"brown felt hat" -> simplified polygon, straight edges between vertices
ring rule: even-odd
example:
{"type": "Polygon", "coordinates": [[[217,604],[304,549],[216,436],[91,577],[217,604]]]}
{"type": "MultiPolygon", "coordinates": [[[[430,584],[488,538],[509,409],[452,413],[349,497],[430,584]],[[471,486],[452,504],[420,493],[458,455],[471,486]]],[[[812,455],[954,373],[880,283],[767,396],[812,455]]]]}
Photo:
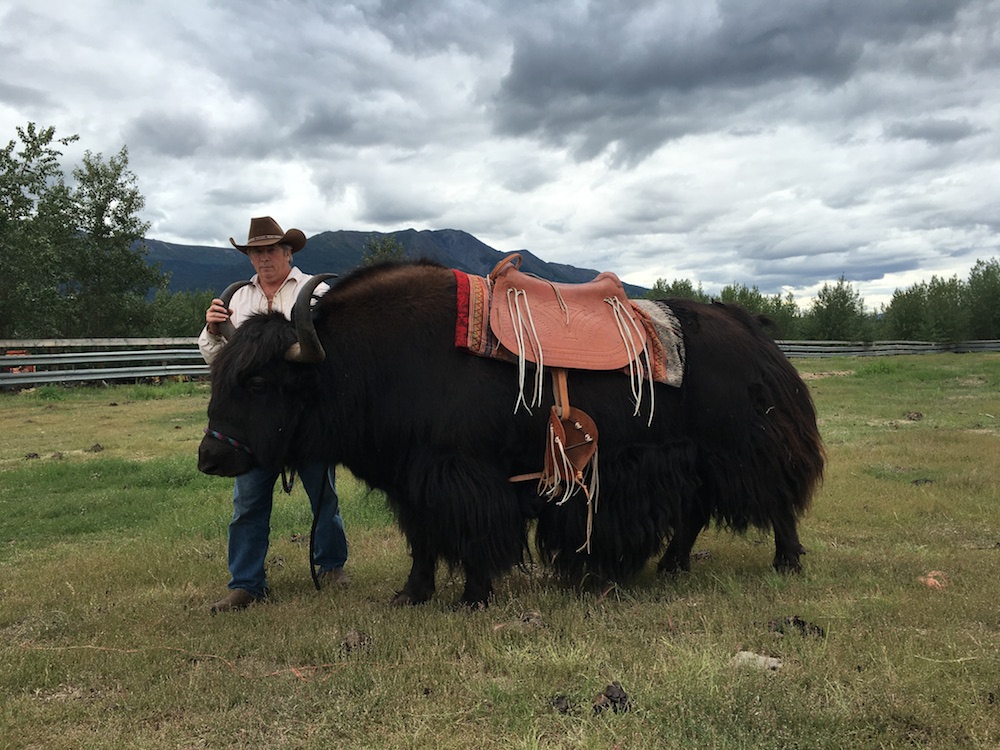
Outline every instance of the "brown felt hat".
{"type": "Polygon", "coordinates": [[[233,246],[245,254],[248,254],[250,248],[268,246],[279,244],[286,244],[290,246],[293,253],[297,252],[305,246],[307,240],[303,232],[298,229],[289,229],[286,233],[272,217],[258,217],[251,219],[247,243],[243,245],[238,244],[231,236],[230,241],[233,246]]]}

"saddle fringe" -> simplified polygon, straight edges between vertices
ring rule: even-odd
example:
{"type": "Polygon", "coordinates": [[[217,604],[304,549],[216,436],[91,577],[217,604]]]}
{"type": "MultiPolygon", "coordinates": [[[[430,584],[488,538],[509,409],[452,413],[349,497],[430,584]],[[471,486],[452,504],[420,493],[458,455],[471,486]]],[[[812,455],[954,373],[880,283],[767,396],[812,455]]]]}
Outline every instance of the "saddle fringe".
{"type": "Polygon", "coordinates": [[[641,367],[637,366],[640,357],[644,358],[646,366],[646,372],[652,373],[652,368],[648,341],[644,341],[641,352],[636,348],[632,334],[633,330],[637,339],[643,340],[642,329],[633,316],[632,311],[622,304],[618,297],[607,297],[604,301],[609,304],[613,310],[623,343],[630,355],[628,367],[633,399],[635,405],[633,416],[637,416],[640,411],[642,399],[644,381],[648,383],[650,406],[647,427],[651,425],[653,418],[655,406],[655,392],[652,378],[645,378],[641,367]]]}
{"type": "Polygon", "coordinates": [[[585,541],[576,551],[590,553],[594,514],[598,511],[599,488],[598,450],[595,444],[593,456],[582,470],[577,470],[574,464],[567,454],[563,440],[557,435],[550,421],[548,432],[546,467],[553,469],[543,473],[539,480],[537,490],[539,496],[543,496],[561,506],[578,493],[582,491],[587,503],[587,523],[585,541]]]}
{"type": "Polygon", "coordinates": [[[541,406],[542,400],[544,365],[544,357],[538,335],[533,320],[525,291],[512,288],[507,290],[507,303],[511,318],[514,323],[514,333],[517,343],[517,353],[519,394],[514,407],[515,415],[522,403],[530,415],[532,414],[531,407],[541,406]],[[530,345],[536,361],[536,368],[534,380],[534,389],[530,404],[525,398],[526,360],[527,345],[530,345]]]}
{"type": "MultiPolygon", "coordinates": [[[[511,288],[507,290],[507,302],[517,345],[518,382],[519,390],[514,409],[516,415],[522,403],[530,415],[532,407],[541,407],[544,378],[544,353],[531,313],[530,304],[526,290],[511,288]],[[526,400],[525,389],[529,346],[536,365],[531,400],[526,400]]],[[[642,405],[644,385],[648,385],[650,405],[647,426],[651,425],[655,408],[655,392],[652,378],[645,375],[639,361],[644,360],[646,373],[652,373],[652,367],[649,343],[645,340],[643,329],[634,317],[633,312],[616,297],[606,297],[603,301],[611,307],[623,345],[629,356],[628,370],[634,406],[633,416],[638,415],[642,405]],[[636,340],[644,342],[641,349],[636,345],[636,340]]],[[[560,306],[566,311],[565,305],[560,297],[560,306]]]]}

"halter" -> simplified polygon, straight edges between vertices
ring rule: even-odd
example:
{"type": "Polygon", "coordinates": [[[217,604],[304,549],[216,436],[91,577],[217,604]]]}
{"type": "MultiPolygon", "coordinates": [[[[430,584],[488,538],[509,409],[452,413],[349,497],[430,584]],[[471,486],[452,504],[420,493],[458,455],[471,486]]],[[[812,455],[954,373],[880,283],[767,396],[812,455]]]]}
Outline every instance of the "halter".
{"type": "Polygon", "coordinates": [[[224,442],[237,449],[246,453],[251,456],[253,456],[253,452],[249,446],[216,430],[206,427],[204,430],[204,434],[220,441],[224,442]]]}

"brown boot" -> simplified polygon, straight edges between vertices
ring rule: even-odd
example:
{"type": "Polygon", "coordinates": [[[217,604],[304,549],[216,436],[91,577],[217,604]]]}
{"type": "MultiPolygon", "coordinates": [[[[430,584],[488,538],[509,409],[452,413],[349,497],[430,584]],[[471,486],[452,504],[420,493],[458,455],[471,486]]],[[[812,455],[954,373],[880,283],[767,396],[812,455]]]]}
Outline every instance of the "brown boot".
{"type": "Polygon", "coordinates": [[[324,570],[320,571],[318,578],[321,586],[335,588],[347,588],[350,584],[350,578],[343,568],[333,568],[335,569],[324,570]]]}
{"type": "Polygon", "coordinates": [[[258,597],[243,589],[233,589],[226,597],[212,604],[210,610],[212,614],[230,611],[237,611],[242,610],[254,602],[261,601],[263,597],[258,597]]]}

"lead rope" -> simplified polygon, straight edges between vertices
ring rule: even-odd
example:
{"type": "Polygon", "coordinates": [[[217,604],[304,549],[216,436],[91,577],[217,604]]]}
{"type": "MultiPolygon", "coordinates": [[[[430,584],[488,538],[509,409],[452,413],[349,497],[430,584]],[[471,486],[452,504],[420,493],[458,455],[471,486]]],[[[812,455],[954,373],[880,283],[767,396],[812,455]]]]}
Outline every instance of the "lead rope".
{"type": "MultiPolygon", "coordinates": [[[[323,482],[317,502],[317,507],[312,520],[309,538],[309,564],[311,577],[316,590],[321,590],[315,560],[315,538],[320,510],[325,492],[328,475],[324,472],[323,482]]],[[[283,491],[287,494],[291,494],[295,480],[295,467],[289,466],[282,469],[281,475],[283,491]]]]}
{"type": "Polygon", "coordinates": [[[290,495],[294,486],[295,476],[295,468],[291,466],[283,467],[281,474],[283,492],[290,495]]]}
{"type": "Polygon", "coordinates": [[[315,537],[319,519],[328,481],[328,470],[324,467],[321,487],[311,525],[309,547],[309,555],[310,573],[314,586],[317,591],[321,590],[317,568],[315,560],[315,537]]]}

